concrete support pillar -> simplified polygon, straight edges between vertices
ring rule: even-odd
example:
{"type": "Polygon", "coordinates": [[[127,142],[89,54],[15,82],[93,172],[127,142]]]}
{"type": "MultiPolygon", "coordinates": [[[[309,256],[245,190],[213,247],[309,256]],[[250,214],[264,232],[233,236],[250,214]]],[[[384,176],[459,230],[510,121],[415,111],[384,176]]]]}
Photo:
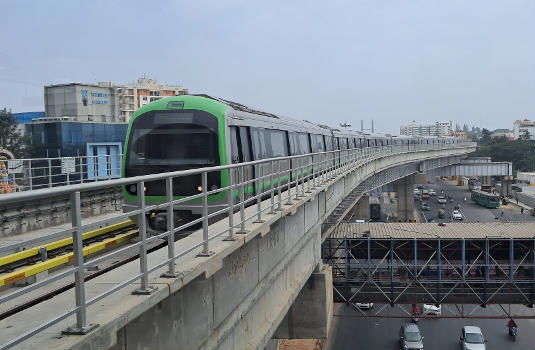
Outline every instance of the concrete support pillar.
{"type": "Polygon", "coordinates": [[[347,219],[351,218],[352,219],[370,220],[370,199],[368,194],[364,194],[357,202],[355,205],[348,214],[347,219]]]}
{"type": "Polygon", "coordinates": [[[491,185],[491,176],[483,176],[482,175],[481,180],[482,185],[491,185]]]}
{"type": "Polygon", "coordinates": [[[512,189],[513,177],[511,176],[503,176],[501,182],[501,194],[507,196],[512,196],[513,194],[512,189]]]}
{"type": "Polygon", "coordinates": [[[313,273],[308,280],[292,305],[273,336],[274,339],[310,339],[327,338],[333,314],[333,297],[332,274],[332,268],[327,265],[320,265],[318,271],[313,273]]]}
{"type": "Polygon", "coordinates": [[[408,221],[414,221],[414,177],[415,176],[411,175],[404,178],[397,180],[394,184],[398,197],[397,204],[397,216],[398,220],[403,222],[408,221]]]}

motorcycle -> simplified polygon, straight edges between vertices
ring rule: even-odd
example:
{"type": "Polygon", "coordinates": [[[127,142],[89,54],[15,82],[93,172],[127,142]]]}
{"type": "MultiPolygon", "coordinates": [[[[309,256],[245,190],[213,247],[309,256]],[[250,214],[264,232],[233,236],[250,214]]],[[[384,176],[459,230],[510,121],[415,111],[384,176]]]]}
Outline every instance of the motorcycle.
{"type": "Polygon", "coordinates": [[[509,335],[511,336],[513,343],[516,339],[517,331],[517,327],[509,327],[509,335]]]}

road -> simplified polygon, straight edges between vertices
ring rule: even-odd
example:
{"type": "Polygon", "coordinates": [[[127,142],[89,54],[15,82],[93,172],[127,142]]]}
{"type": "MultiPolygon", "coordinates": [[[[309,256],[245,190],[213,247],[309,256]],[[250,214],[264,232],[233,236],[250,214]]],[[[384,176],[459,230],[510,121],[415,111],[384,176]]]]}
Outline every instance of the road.
{"type": "MultiPolygon", "coordinates": [[[[529,215],[527,210],[522,215],[519,208],[513,204],[501,205],[499,209],[491,209],[480,206],[470,200],[470,193],[466,186],[456,186],[446,181],[437,180],[435,184],[424,185],[428,188],[432,188],[436,190],[438,196],[432,196],[427,200],[421,202],[427,202],[432,210],[422,212],[419,210],[421,222],[433,220],[440,222],[448,222],[452,221],[451,214],[456,204],[459,204],[464,222],[490,222],[535,221],[535,217],[529,215]],[[446,205],[446,215],[444,219],[437,219],[438,209],[444,205],[437,203],[437,198],[441,195],[441,190],[444,190],[444,196],[451,196],[453,199],[453,203],[448,202],[446,205]],[[463,200],[466,196],[466,202],[463,200]]],[[[416,200],[414,208],[421,209],[421,203],[416,200]]]]}
{"type": "MultiPolygon", "coordinates": [[[[506,325],[507,319],[420,319],[418,324],[424,340],[424,348],[433,350],[460,349],[459,337],[462,327],[466,325],[475,325],[480,327],[487,341],[487,350],[522,349],[535,349],[535,325],[533,319],[528,320],[524,319],[516,321],[519,327],[516,341],[512,342],[508,335],[506,325]]],[[[329,337],[323,348],[327,350],[342,350],[346,349],[367,350],[400,349],[398,334],[400,325],[410,321],[409,319],[369,317],[361,317],[362,313],[350,306],[338,302],[334,308],[334,315],[329,337]]],[[[480,308],[474,313],[480,315],[491,315],[504,314],[498,310],[498,306],[490,305],[485,309],[480,308]]],[[[519,315],[533,315],[535,310],[519,305],[511,307],[511,311],[519,315]]],[[[379,314],[403,314],[398,307],[392,309],[388,306],[379,314]]],[[[442,313],[446,316],[449,312],[446,308],[454,309],[455,305],[444,305],[442,313]]],[[[381,305],[375,305],[371,312],[377,312],[381,305]]],[[[475,306],[467,305],[464,310],[472,310],[475,306]]],[[[408,310],[408,306],[403,306],[408,310]]]]}

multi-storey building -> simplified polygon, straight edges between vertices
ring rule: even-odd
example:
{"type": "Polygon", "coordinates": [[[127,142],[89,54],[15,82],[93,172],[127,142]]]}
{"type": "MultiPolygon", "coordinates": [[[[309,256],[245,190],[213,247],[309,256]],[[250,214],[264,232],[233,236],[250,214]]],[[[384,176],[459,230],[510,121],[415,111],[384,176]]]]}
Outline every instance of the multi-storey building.
{"type": "Polygon", "coordinates": [[[525,138],[532,140],[535,140],[535,122],[531,122],[530,120],[526,119],[524,120],[517,120],[514,122],[513,129],[514,139],[525,138]]]}
{"type": "Polygon", "coordinates": [[[418,124],[414,121],[413,121],[407,125],[400,128],[400,134],[408,136],[451,136],[452,134],[451,122],[447,123],[443,123],[437,122],[434,124],[430,124],[426,125],[418,124]]]}
{"type": "Polygon", "coordinates": [[[188,94],[188,90],[184,87],[167,85],[160,85],[157,80],[141,78],[135,83],[118,87],[119,101],[120,106],[119,111],[119,118],[127,123],[135,110],[153,101],[166,97],[188,94]]]}

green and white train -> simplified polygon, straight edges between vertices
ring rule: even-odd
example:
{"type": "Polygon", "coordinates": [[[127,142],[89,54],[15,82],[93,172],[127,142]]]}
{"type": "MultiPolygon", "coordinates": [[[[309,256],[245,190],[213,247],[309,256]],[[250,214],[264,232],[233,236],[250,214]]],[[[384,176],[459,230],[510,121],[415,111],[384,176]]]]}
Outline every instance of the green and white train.
{"type": "MultiPolygon", "coordinates": [[[[382,134],[365,134],[353,131],[343,131],[306,121],[301,121],[252,109],[241,104],[204,95],[184,95],[157,100],[137,110],[131,118],[126,138],[122,168],[122,176],[127,177],[247,162],[264,159],[336,150],[394,145],[457,143],[457,138],[428,138],[394,137],[382,134]]],[[[197,194],[202,191],[200,174],[173,179],[173,194],[176,199],[197,194]]],[[[193,200],[174,206],[176,226],[200,217],[202,209],[201,200],[193,200]]],[[[165,181],[146,182],[145,199],[147,204],[165,203],[165,181]]],[[[128,212],[137,209],[136,185],[131,185],[123,188],[123,211],[128,212]]],[[[228,186],[228,171],[208,173],[208,191],[228,186]]],[[[209,214],[227,207],[227,190],[208,196],[209,214]]],[[[148,214],[148,222],[151,229],[158,231],[166,230],[166,216],[164,210],[148,214]]],[[[269,172],[269,166],[263,168],[246,167],[244,171],[245,180],[254,178],[257,171],[265,175],[269,172]]],[[[256,195],[254,186],[247,186],[245,193],[246,198],[256,195]]],[[[281,162],[281,171],[295,168],[295,164],[281,162]]],[[[286,183],[289,176],[280,176],[273,184],[286,183]]],[[[232,179],[238,179],[238,174],[234,174],[232,179]]],[[[266,190],[265,184],[261,190],[266,190]]]]}

